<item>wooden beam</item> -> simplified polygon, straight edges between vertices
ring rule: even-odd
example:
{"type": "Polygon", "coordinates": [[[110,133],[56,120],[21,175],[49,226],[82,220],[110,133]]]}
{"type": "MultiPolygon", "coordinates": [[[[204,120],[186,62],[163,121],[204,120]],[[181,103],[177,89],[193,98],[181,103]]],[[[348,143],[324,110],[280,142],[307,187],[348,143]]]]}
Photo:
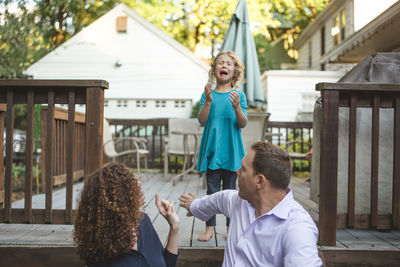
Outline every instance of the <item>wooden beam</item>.
{"type": "Polygon", "coordinates": [[[32,209],[32,195],[33,173],[33,148],[34,132],[33,134],[34,128],[34,95],[33,90],[29,90],[27,97],[27,130],[26,134],[25,165],[25,199],[24,203],[25,209],[25,222],[31,223],[32,209]]]}
{"type": "Polygon", "coordinates": [[[5,174],[5,179],[4,186],[5,190],[4,205],[5,212],[4,221],[7,222],[11,222],[11,212],[12,190],[12,175],[13,149],[13,145],[14,139],[13,141],[14,123],[14,94],[12,90],[8,88],[7,93],[7,114],[6,123],[7,127],[6,132],[6,151],[5,174]]]}
{"type": "Polygon", "coordinates": [[[356,110],[357,103],[357,99],[355,95],[351,95],[351,102],[349,118],[349,137],[348,174],[348,212],[347,210],[348,216],[348,220],[347,225],[350,229],[354,227],[355,205],[355,178],[356,172],[355,174],[356,166],[356,134],[357,108],[356,110]]]}
{"type": "Polygon", "coordinates": [[[379,172],[378,174],[379,164],[379,101],[379,95],[374,95],[373,99],[372,120],[372,129],[371,152],[371,196],[370,201],[371,225],[372,229],[377,227],[378,209],[378,178],[379,172]]]}
{"type": "Polygon", "coordinates": [[[46,134],[46,147],[44,148],[46,155],[46,169],[44,170],[46,174],[46,183],[45,194],[46,192],[45,203],[46,212],[45,221],[48,223],[52,223],[52,207],[53,177],[54,151],[54,141],[55,137],[54,130],[54,112],[55,98],[53,90],[48,90],[48,108],[46,116],[47,123],[46,134]]]}
{"type": "Polygon", "coordinates": [[[400,98],[398,95],[395,99],[394,122],[394,142],[393,147],[394,145],[393,154],[393,178],[392,201],[392,227],[395,229],[400,229],[400,216],[399,212],[400,206],[400,164],[398,164],[400,161],[400,98]]]}
{"type": "Polygon", "coordinates": [[[323,115],[322,130],[320,150],[321,151],[320,158],[321,165],[320,168],[320,185],[319,214],[319,242],[323,245],[336,245],[336,220],[331,218],[336,218],[337,210],[337,178],[338,156],[338,117],[339,109],[338,105],[339,101],[339,92],[331,90],[322,90],[323,108],[323,115]]]}
{"type": "Polygon", "coordinates": [[[104,107],[104,90],[100,87],[90,87],[86,89],[86,115],[85,148],[85,175],[88,175],[93,172],[101,168],[103,161],[103,129],[104,107]]]}
{"type": "Polygon", "coordinates": [[[336,249],[321,248],[320,251],[323,255],[325,262],[326,266],[391,266],[399,266],[400,258],[400,250],[374,250],[340,249],[334,248],[336,249]]]}

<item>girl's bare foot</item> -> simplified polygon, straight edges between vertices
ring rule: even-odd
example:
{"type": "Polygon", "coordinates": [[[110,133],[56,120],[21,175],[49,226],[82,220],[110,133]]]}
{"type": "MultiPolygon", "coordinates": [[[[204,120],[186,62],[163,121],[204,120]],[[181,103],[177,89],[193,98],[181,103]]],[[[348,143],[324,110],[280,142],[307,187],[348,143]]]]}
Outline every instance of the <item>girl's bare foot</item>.
{"type": "Polygon", "coordinates": [[[206,229],[204,233],[198,237],[198,240],[204,242],[206,242],[210,240],[211,239],[214,232],[214,226],[206,226],[206,229]]]}

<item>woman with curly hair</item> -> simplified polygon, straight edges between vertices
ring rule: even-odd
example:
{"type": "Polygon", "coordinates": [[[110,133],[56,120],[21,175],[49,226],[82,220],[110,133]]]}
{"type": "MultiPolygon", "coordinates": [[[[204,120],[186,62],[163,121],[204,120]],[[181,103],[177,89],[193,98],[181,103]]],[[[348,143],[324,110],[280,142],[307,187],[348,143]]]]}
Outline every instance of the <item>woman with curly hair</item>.
{"type": "Polygon", "coordinates": [[[165,250],[147,214],[140,210],[144,203],[144,198],[140,188],[140,183],[125,165],[118,163],[112,163],[89,175],[82,192],[75,224],[74,238],[78,248],[78,253],[88,266],[176,266],[178,254],[178,242],[179,218],[174,209],[173,203],[166,200],[160,202],[157,193],[155,199],[155,203],[162,216],[166,219],[170,226],[168,241],[165,250]]]}

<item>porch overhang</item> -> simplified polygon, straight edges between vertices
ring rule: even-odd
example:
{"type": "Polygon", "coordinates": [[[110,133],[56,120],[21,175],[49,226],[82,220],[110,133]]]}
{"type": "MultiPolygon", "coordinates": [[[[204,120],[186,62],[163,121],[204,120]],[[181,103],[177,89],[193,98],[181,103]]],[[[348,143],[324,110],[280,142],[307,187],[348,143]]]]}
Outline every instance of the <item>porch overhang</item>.
{"type": "Polygon", "coordinates": [[[400,36],[397,31],[400,27],[400,2],[397,2],[384,12],[368,24],[348,38],[329,52],[324,55],[321,59],[321,63],[357,63],[367,56],[377,52],[396,52],[400,51],[400,36]]]}

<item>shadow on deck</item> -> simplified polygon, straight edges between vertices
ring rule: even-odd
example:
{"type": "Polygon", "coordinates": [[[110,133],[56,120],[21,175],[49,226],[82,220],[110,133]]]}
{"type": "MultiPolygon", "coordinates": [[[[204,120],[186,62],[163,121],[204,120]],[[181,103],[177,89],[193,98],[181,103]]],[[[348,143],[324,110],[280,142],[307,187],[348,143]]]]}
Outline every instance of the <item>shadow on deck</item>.
{"type": "MultiPolygon", "coordinates": [[[[179,239],[180,253],[178,266],[220,266],[223,258],[226,234],[225,217],[217,214],[217,226],[213,238],[206,242],[198,242],[197,237],[204,231],[205,223],[192,217],[187,217],[184,209],[178,206],[178,198],[181,194],[191,192],[201,196],[206,194],[202,179],[199,175],[186,175],[183,180],[178,182],[176,186],[172,186],[171,180],[163,178],[161,174],[150,172],[142,175],[142,187],[145,197],[144,210],[150,217],[161,241],[165,244],[167,239],[168,226],[164,218],[159,215],[154,203],[154,196],[157,192],[162,199],[174,200],[177,212],[181,219],[181,226],[179,239]]],[[[73,225],[23,224],[0,224],[0,266],[73,266],[82,266],[83,263],[76,254],[72,235],[73,225]]],[[[381,232],[377,231],[343,229],[337,231],[337,246],[320,246],[319,250],[326,266],[359,266],[363,265],[374,266],[397,266],[400,261],[400,231],[381,232]]],[[[317,224],[318,216],[318,205],[309,199],[309,187],[306,179],[294,177],[291,184],[295,198],[310,214],[317,224]]],[[[65,208],[65,190],[54,191],[53,200],[53,208],[65,208]]],[[[42,208],[45,199],[40,195],[33,197],[33,208],[42,208]]],[[[82,184],[77,182],[74,187],[74,202],[82,184]]],[[[23,207],[23,200],[13,203],[13,208],[23,207]]]]}

